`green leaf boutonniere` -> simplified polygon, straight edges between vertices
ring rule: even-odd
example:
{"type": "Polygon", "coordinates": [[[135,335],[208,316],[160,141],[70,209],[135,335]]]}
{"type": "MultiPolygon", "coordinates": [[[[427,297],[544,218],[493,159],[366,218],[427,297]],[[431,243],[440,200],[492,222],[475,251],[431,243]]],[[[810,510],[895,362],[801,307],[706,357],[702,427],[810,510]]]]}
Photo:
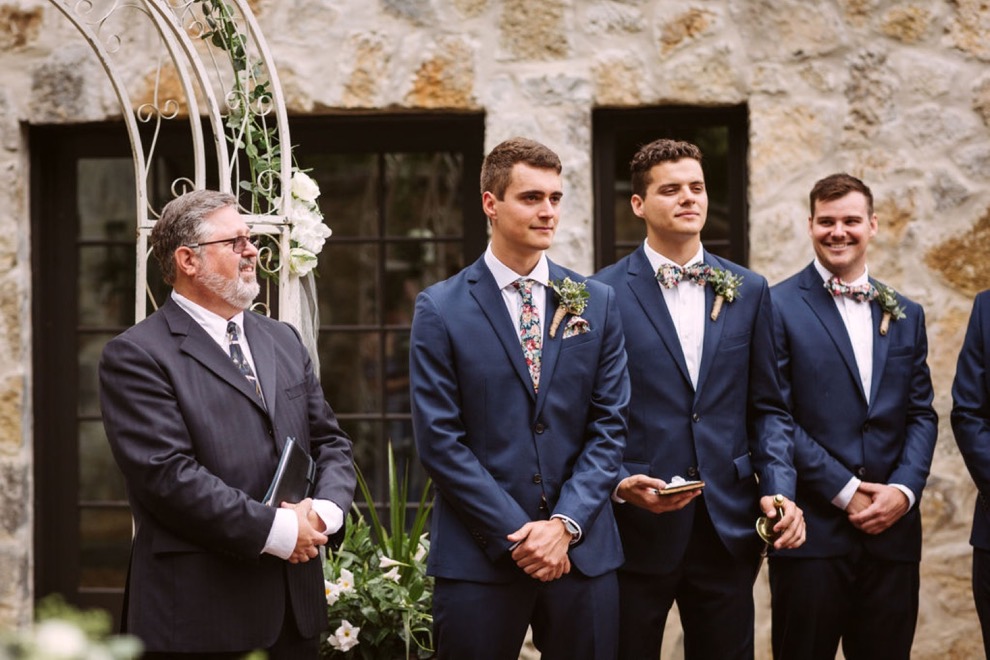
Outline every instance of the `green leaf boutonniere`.
{"type": "Polygon", "coordinates": [[[709,276],[709,281],[716,295],[713,305],[710,317],[713,322],[717,320],[724,302],[732,302],[740,295],[739,291],[743,278],[742,276],[736,275],[725,269],[717,268],[713,268],[709,276]]]}
{"type": "Polygon", "coordinates": [[[874,287],[876,300],[882,309],[883,313],[879,331],[882,336],[886,335],[888,331],[891,319],[900,320],[906,317],[904,307],[900,305],[895,291],[891,288],[883,284],[877,283],[874,287]]]}
{"type": "Polygon", "coordinates": [[[558,305],[550,327],[549,334],[551,338],[555,336],[555,332],[566,314],[580,315],[586,308],[590,295],[584,282],[576,282],[567,277],[562,281],[550,281],[549,285],[555,293],[558,299],[558,305]]]}

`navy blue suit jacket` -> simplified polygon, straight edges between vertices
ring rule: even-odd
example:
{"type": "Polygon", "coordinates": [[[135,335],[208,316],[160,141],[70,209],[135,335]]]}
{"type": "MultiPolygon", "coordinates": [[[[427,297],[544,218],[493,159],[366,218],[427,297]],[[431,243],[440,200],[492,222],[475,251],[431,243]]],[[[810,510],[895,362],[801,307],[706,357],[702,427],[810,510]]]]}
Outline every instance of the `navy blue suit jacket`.
{"type": "MultiPolygon", "coordinates": [[[[553,514],[564,514],[580,524],[584,537],[568,551],[573,567],[589,577],[615,570],[622,562],[622,552],[609,500],[618,472],[624,445],[629,386],[619,317],[612,290],[596,282],[587,282],[590,300],[584,314],[591,331],[563,339],[566,318],[552,339],[547,332],[557,305],[553,292],[547,288],[540,389],[536,396],[524,358],[515,319],[511,319],[494,278],[482,258],[453,277],[428,288],[417,297],[411,335],[410,365],[413,423],[418,453],[437,488],[428,565],[430,575],[481,582],[505,582],[527,576],[512,561],[507,535],[531,521],[548,519],[553,514]]],[[[584,280],[581,276],[550,262],[550,279],[584,280]]]]}
{"type": "Polygon", "coordinates": [[[956,441],[967,467],[978,490],[970,541],[973,546],[985,550],[990,550],[990,456],[990,291],[984,291],[976,297],[963,346],[959,355],[952,391],[953,403],[951,422],[956,441]]]}
{"type": "MultiPolygon", "coordinates": [[[[778,493],[794,497],[796,477],[791,460],[790,422],[779,390],[773,346],[769,289],[765,278],[705,251],[705,262],[744,277],[737,300],[724,304],[716,322],[708,318],[715,297],[711,286],[706,287],[705,333],[697,389],[693,388],[673,321],[643,247],[593,277],[615,288],[625,332],[632,392],[627,445],[620,479],[638,473],[669,480],[674,474],[687,478],[694,472],[707,483],[702,495],[716,530],[728,550],[737,558],[755,557],[762,545],[755,531],[759,496],[778,493]]],[[[696,502],[679,511],[655,514],[627,503],[614,506],[627,560],[624,569],[658,575],[673,570],[682,560],[691,532],[696,502]]]]}
{"type": "Polygon", "coordinates": [[[170,652],[241,651],[270,647],[279,635],[289,599],[301,634],[313,637],[328,626],[320,561],[295,564],[261,553],[273,523],[275,510],[260,503],[274,474],[285,437],[292,436],[313,456],[318,468],[314,497],[332,501],[346,513],[351,505],[355,482],[350,440],[339,427],[321,389],[308,354],[294,327],[253,313],[244,313],[244,330],[267,407],[262,406],[252,386],[217,342],[171,298],[155,313],[106,344],[100,363],[101,409],[109,443],[126,482],[135,528],[127,589],[126,630],[142,639],[147,651],[170,652]]]}
{"type": "Polygon", "coordinates": [[[874,329],[872,379],[869,404],[864,393],[851,342],[839,312],[813,263],[772,289],[777,347],[782,383],[795,423],[795,462],[799,475],[797,504],[804,510],[808,540],[799,548],[780,552],[782,556],[826,558],[845,555],[860,543],[877,558],[906,561],[920,559],[921,540],[920,501],[930,469],[937,433],[937,416],[932,406],[933,390],[927,362],[927,341],[923,309],[918,304],[899,296],[907,318],[890,321],[888,335],[879,334],[882,312],[878,302],[871,302],[874,329]],[[864,534],[847,521],[847,513],[830,503],[854,475],[868,482],[904,485],[914,493],[917,504],[889,529],[878,535],[864,534]]]}

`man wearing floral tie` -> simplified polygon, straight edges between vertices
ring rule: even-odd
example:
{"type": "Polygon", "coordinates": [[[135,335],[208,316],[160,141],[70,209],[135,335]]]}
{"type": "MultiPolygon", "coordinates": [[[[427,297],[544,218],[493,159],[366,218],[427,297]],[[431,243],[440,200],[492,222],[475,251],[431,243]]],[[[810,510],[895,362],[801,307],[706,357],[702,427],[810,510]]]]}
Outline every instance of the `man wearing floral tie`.
{"type": "Polygon", "coordinates": [[[684,630],[685,657],[689,660],[728,659],[751,660],[754,642],[753,588],[763,544],[753,525],[762,512],[777,531],[776,548],[799,545],[804,539],[804,521],[793,501],[796,477],[791,461],[791,426],[779,387],[774,356],[769,288],[765,278],[704,250],[701,239],[709,205],[699,149],[691,143],[662,139],[642,147],[631,160],[632,211],[645,221],[646,240],[636,251],[594,277],[615,289],[625,332],[632,392],[629,435],[614,504],[627,561],[620,571],[620,658],[655,660],[659,656],[665,622],[673,601],[677,602],[684,630]],[[704,489],[665,494],[674,476],[704,482],[704,489]],[[777,518],[773,495],[783,495],[783,520],[777,518]]]}
{"type": "Polygon", "coordinates": [[[932,407],[933,393],[927,361],[927,342],[923,308],[868,276],[867,247],[879,229],[870,189],[859,178],[837,173],[817,182],[810,193],[809,231],[816,259],[804,269],[772,289],[776,345],[783,389],[795,421],[795,461],[798,471],[798,504],[804,509],[810,532],[807,544],[797,549],[773,554],[770,560],[773,619],[773,650],[776,658],[834,659],[841,639],[845,658],[909,659],[917,617],[922,527],[918,505],[929,473],[937,432],[937,417],[932,407]]]}
{"type": "Polygon", "coordinates": [[[452,278],[429,287],[417,297],[411,333],[410,365],[413,425],[419,456],[437,488],[427,569],[436,579],[433,601],[435,641],[439,659],[516,660],[529,625],[544,660],[616,659],[618,610],[615,571],[623,559],[609,498],[617,476],[624,446],[629,388],[620,322],[612,290],[555,264],[546,257],[560,218],[562,188],[560,159],[549,148],[531,140],[515,137],[496,146],[484,161],[481,178],[482,206],[491,224],[491,243],[483,256],[452,278]]]}

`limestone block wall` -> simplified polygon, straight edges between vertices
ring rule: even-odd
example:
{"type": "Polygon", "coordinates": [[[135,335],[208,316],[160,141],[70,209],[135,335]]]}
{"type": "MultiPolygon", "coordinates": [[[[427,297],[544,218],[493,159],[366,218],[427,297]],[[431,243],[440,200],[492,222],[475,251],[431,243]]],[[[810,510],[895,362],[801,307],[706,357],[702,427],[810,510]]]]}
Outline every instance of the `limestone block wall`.
{"type": "MultiPolygon", "coordinates": [[[[749,191],[750,266],[776,282],[804,266],[812,256],[807,233],[807,193],[816,178],[842,170],[861,176],[874,189],[881,229],[871,249],[870,272],[926,307],[940,434],[931,480],[922,502],[926,528],[916,658],[972,658],[981,652],[979,631],[969,590],[970,554],[967,539],[975,493],[954,443],[948,423],[951,381],[973,294],[990,286],[990,185],[990,6],[980,0],[254,0],[250,2],[273,50],[292,113],[439,111],[485,111],[486,149],[512,134],[534,137],[556,149],[565,163],[565,210],[552,257],[585,273],[592,268],[591,110],[596,107],[747,104],[750,112],[749,191]]],[[[112,118],[120,114],[102,71],[73,27],[44,0],[0,0],[0,225],[0,567],[0,623],[26,622],[31,598],[31,454],[31,269],[47,265],[30,263],[26,165],[30,156],[21,125],[112,118]]],[[[763,578],[759,583],[759,657],[768,657],[768,602],[763,578]]],[[[147,97],[152,93],[152,71],[124,62],[121,74],[147,97]]]]}

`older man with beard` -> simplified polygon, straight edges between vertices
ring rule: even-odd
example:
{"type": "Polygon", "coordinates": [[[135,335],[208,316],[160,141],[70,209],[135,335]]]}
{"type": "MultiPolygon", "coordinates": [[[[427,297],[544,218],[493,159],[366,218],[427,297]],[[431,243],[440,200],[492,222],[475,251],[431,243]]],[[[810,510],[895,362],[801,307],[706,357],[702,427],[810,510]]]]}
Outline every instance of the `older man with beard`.
{"type": "Polygon", "coordinates": [[[294,327],[245,311],[259,292],[255,269],[258,252],[232,195],[200,189],[169,202],[151,234],[152,249],[173,294],[160,309],[107,344],[100,365],[102,415],[110,446],[126,481],[135,526],[122,627],[145,642],[146,658],[236,658],[253,649],[266,649],[270,658],[318,658],[319,634],[327,625],[322,575],[317,549],[341,526],[352,499],[355,481],[350,442],[325,400],[309,356],[294,327]],[[268,508],[261,502],[275,472],[281,450],[290,436],[314,458],[317,468],[313,497],[268,508]]]}

